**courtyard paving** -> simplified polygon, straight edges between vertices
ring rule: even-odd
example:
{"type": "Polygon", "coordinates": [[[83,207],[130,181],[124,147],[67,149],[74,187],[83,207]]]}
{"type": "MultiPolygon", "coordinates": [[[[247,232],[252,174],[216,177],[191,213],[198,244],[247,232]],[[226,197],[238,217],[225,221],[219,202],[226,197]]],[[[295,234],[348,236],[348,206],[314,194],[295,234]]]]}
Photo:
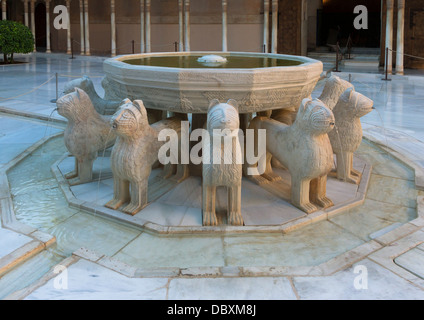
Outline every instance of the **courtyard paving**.
{"type": "MultiPolygon", "coordinates": [[[[373,167],[370,183],[364,204],[341,214],[289,233],[177,237],[153,234],[70,207],[50,169],[66,150],[59,135],[64,129],[64,119],[52,111],[56,105],[50,102],[56,95],[55,72],[58,76],[59,94],[66,81],[89,74],[101,96],[102,62],[105,58],[89,57],[70,59],[65,55],[36,54],[21,58],[30,63],[16,66],[0,66],[0,207],[2,218],[0,233],[0,299],[302,299],[424,299],[424,132],[422,124],[424,119],[419,107],[424,103],[424,77],[416,76],[395,77],[389,82],[382,81],[380,74],[340,73],[341,78],[350,79],[356,90],[373,99],[377,111],[362,118],[365,138],[357,155],[371,162],[373,167]],[[58,286],[58,280],[66,266],[68,288],[58,286]]],[[[312,96],[318,97],[323,85],[319,83],[312,96]]]]}

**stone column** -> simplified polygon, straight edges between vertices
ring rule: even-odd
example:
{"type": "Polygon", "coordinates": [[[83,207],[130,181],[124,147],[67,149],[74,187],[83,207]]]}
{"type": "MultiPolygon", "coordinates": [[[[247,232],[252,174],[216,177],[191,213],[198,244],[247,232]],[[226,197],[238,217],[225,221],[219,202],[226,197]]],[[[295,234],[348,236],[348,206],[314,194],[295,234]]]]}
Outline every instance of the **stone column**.
{"type": "Polygon", "coordinates": [[[397,5],[398,9],[397,24],[397,33],[396,66],[396,74],[403,75],[404,73],[404,55],[403,57],[404,49],[404,34],[405,14],[404,16],[405,10],[405,0],[398,0],[397,5]]]}
{"type": "Polygon", "coordinates": [[[7,11],[6,11],[7,9],[6,4],[7,4],[6,0],[1,0],[2,12],[2,20],[7,20],[7,11]]]}
{"type": "Polygon", "coordinates": [[[301,21],[301,55],[305,56],[307,55],[308,35],[308,13],[307,0],[302,0],[301,7],[302,16],[301,21]]]}
{"type": "Polygon", "coordinates": [[[388,49],[389,47],[386,69],[387,67],[387,71],[390,75],[392,72],[392,53],[391,48],[392,50],[393,36],[393,0],[387,0],[386,3],[387,8],[386,21],[386,34],[385,51],[387,47],[388,49]]]}
{"type": "Polygon", "coordinates": [[[140,13],[141,37],[141,53],[144,53],[145,51],[145,3],[144,5],[145,0],[140,0],[140,13]]]}
{"type": "Polygon", "coordinates": [[[228,40],[227,42],[227,0],[222,0],[222,51],[224,52],[228,51],[227,44],[228,40]]]}
{"type": "Polygon", "coordinates": [[[23,0],[24,6],[24,16],[25,26],[29,27],[29,23],[28,8],[28,0],[23,0]]]}
{"type": "Polygon", "coordinates": [[[70,6],[71,0],[66,0],[66,5],[68,14],[68,18],[67,35],[67,54],[71,54],[72,52],[71,35],[71,30],[70,13],[70,6]]]}
{"type": "Polygon", "coordinates": [[[80,39],[81,51],[81,55],[84,55],[85,53],[85,49],[84,28],[84,5],[83,0],[79,0],[80,18],[80,39]]]}
{"type": "Polygon", "coordinates": [[[185,47],[185,51],[190,51],[190,0],[184,0],[185,2],[185,18],[184,16],[185,24],[185,34],[184,39],[185,47]]]}
{"type": "Polygon", "coordinates": [[[50,33],[50,1],[52,0],[45,0],[46,4],[46,53],[51,53],[50,33]]]}
{"type": "Polygon", "coordinates": [[[179,50],[180,52],[184,51],[184,29],[183,10],[183,0],[178,0],[179,16],[179,50]]]}
{"type": "Polygon", "coordinates": [[[36,45],[35,28],[35,0],[31,0],[30,4],[30,8],[31,24],[31,31],[34,37],[34,52],[36,52],[36,45]]]}
{"type": "Polygon", "coordinates": [[[115,10],[115,0],[111,0],[111,55],[112,57],[116,56],[116,29],[115,10]]]}
{"type": "Polygon", "coordinates": [[[278,45],[278,0],[272,0],[272,51],[270,52],[274,53],[277,53],[278,45]]]}
{"type": "Polygon", "coordinates": [[[145,7],[145,14],[146,14],[145,19],[146,27],[145,25],[146,36],[145,34],[146,40],[146,51],[147,53],[151,52],[151,23],[150,16],[151,0],[146,0],[145,7]]]}
{"type": "Polygon", "coordinates": [[[263,44],[264,48],[263,49],[265,53],[268,53],[269,51],[269,13],[270,1],[268,0],[264,0],[264,23],[263,28],[264,26],[263,35],[263,44]]]}
{"type": "Polygon", "coordinates": [[[90,48],[89,29],[89,5],[88,0],[84,0],[84,4],[85,22],[85,41],[86,55],[90,56],[91,55],[90,48]]]}

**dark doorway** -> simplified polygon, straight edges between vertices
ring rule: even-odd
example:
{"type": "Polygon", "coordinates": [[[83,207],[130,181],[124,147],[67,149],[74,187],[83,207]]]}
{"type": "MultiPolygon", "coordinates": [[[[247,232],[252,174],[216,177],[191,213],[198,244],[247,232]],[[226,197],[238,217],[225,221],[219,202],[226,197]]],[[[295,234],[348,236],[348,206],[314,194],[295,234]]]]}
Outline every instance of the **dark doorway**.
{"type": "Polygon", "coordinates": [[[366,1],[360,0],[329,0],[324,2],[322,10],[319,10],[317,16],[317,46],[335,45],[338,41],[341,46],[345,46],[350,36],[354,47],[373,48],[380,48],[381,20],[381,0],[370,0],[366,1]],[[368,10],[368,29],[355,30],[353,23],[358,14],[354,14],[354,8],[358,5],[365,5],[368,10]]]}
{"type": "Polygon", "coordinates": [[[46,40],[47,42],[46,35],[46,7],[44,3],[39,3],[36,5],[35,12],[35,33],[36,45],[37,51],[45,51],[46,49],[46,40]]]}

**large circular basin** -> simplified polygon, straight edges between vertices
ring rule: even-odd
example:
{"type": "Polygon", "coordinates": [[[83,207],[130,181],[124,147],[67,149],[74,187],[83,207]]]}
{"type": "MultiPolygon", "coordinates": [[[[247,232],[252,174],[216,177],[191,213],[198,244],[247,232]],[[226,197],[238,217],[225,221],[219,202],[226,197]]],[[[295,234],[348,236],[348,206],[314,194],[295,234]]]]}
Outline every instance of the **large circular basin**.
{"type": "Polygon", "coordinates": [[[230,52],[176,52],[174,53],[155,53],[119,56],[114,58],[108,59],[104,62],[104,71],[106,75],[103,84],[107,97],[117,99],[142,99],[146,108],[186,113],[207,113],[210,101],[214,99],[225,102],[229,99],[238,100],[240,113],[250,113],[268,110],[298,107],[303,99],[311,94],[323,70],[322,62],[307,57],[275,54],[230,52]],[[200,57],[213,54],[224,57],[225,63],[211,66],[197,61],[200,57]]]}

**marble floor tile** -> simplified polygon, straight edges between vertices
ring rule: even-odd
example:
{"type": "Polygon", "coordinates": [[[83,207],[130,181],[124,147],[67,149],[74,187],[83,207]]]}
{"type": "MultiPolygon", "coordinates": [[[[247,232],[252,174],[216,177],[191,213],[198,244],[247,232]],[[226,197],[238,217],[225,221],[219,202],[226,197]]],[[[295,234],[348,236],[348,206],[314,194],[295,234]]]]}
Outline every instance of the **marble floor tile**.
{"type": "Polygon", "coordinates": [[[395,259],[395,263],[408,271],[421,278],[424,279],[424,251],[419,249],[420,248],[413,248],[395,259]]]}
{"type": "Polygon", "coordinates": [[[172,279],[169,285],[168,299],[171,300],[296,300],[296,297],[287,278],[259,278],[224,278],[202,279],[172,279]]]}
{"type": "Polygon", "coordinates": [[[65,290],[55,288],[55,277],[26,297],[26,300],[157,300],[166,299],[166,290],[167,279],[142,279],[128,278],[120,274],[92,262],[81,260],[70,266],[67,270],[68,282],[67,280],[68,288],[65,290]]]}
{"type": "Polygon", "coordinates": [[[301,300],[306,300],[394,300],[415,299],[420,300],[424,299],[424,290],[420,289],[386,269],[375,263],[367,259],[357,263],[353,266],[334,275],[326,277],[297,277],[293,278],[294,286],[301,300]],[[355,281],[360,285],[367,285],[367,289],[355,289],[355,281]],[[356,277],[366,277],[367,281],[355,280],[356,277]],[[366,275],[363,271],[366,270],[366,275]]]}

